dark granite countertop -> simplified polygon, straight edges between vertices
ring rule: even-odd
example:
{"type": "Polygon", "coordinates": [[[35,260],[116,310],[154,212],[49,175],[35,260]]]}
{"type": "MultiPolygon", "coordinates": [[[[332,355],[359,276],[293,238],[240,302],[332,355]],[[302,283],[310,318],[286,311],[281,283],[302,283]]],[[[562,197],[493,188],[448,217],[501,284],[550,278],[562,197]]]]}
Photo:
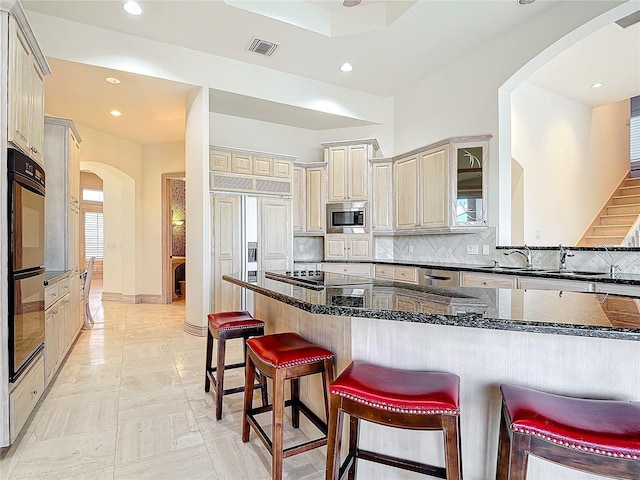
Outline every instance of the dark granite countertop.
{"type": "Polygon", "coordinates": [[[62,279],[70,274],[70,271],[58,270],[45,270],[45,280],[44,282],[45,286],[56,282],[62,279]]]}
{"type": "Polygon", "coordinates": [[[625,296],[587,293],[524,289],[515,290],[487,288],[424,286],[370,279],[366,283],[315,290],[267,278],[259,271],[256,281],[248,282],[241,280],[239,274],[224,275],[222,279],[314,314],[348,316],[476,328],[605,338],[640,341],[640,298],[625,296]]]}
{"type": "MultiPolygon", "coordinates": [[[[527,269],[518,267],[514,268],[506,266],[495,268],[488,264],[484,265],[461,264],[455,263],[442,263],[396,260],[371,260],[367,261],[351,261],[345,263],[361,263],[396,265],[456,271],[467,271],[505,275],[561,279],[565,280],[620,284],[621,285],[636,285],[640,286],[640,274],[617,273],[613,276],[606,272],[590,274],[583,274],[561,273],[553,272],[552,269],[527,269]]],[[[322,263],[344,263],[344,262],[329,260],[323,260],[322,263]]],[[[311,262],[299,262],[302,263],[313,263],[311,262]]]]}

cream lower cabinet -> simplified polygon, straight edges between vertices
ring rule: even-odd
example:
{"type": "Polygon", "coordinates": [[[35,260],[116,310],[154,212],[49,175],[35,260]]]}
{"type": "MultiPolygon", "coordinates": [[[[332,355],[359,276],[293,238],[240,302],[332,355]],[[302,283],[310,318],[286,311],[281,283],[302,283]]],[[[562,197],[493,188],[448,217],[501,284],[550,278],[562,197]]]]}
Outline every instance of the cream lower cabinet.
{"type": "Polygon", "coordinates": [[[367,260],[371,259],[372,249],[372,240],[370,236],[366,235],[354,235],[332,234],[324,236],[324,240],[325,260],[367,260]]]}
{"type": "Polygon", "coordinates": [[[580,292],[595,292],[596,290],[594,282],[590,282],[571,280],[553,279],[534,277],[518,277],[518,288],[521,289],[546,290],[569,291],[580,292]]]}
{"type": "Polygon", "coordinates": [[[517,289],[518,284],[516,276],[494,274],[490,273],[468,272],[461,272],[461,286],[468,287],[483,287],[494,288],[517,289]]]}
{"type": "Polygon", "coordinates": [[[372,265],[368,263],[349,263],[345,264],[341,263],[322,263],[322,272],[338,273],[346,275],[351,275],[368,278],[373,278],[372,269],[372,265]]]}
{"type": "Polygon", "coordinates": [[[40,355],[32,364],[26,372],[22,374],[17,383],[10,387],[9,402],[9,422],[10,442],[13,443],[23,427],[40,398],[45,388],[44,360],[40,355]]]}
{"type": "Polygon", "coordinates": [[[380,279],[396,281],[414,284],[419,284],[419,270],[417,267],[376,264],[375,267],[375,278],[380,279]]]}

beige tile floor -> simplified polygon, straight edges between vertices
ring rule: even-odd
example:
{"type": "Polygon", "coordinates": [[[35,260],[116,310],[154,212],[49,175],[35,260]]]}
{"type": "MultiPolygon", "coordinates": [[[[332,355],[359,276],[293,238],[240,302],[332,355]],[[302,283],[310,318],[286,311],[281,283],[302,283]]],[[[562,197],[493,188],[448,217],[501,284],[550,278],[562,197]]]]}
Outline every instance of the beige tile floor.
{"type": "MultiPolygon", "coordinates": [[[[225,396],[223,420],[215,422],[212,393],[204,393],[205,339],[184,333],[185,306],[183,300],[167,305],[129,305],[100,301],[101,287],[99,280],[92,284],[91,306],[96,325],[90,331],[82,331],[75,345],[18,440],[0,460],[0,480],[10,480],[27,478],[58,479],[262,479],[270,478],[271,457],[254,434],[246,445],[240,439],[242,402],[242,394],[225,396]]],[[[324,477],[325,447],[285,459],[284,476],[289,479],[319,479],[324,477]]],[[[231,361],[241,359],[241,342],[231,342],[227,351],[231,361]]],[[[297,442],[303,434],[289,427],[287,433],[287,442],[297,442]]],[[[228,382],[242,382],[242,370],[228,372],[228,382]]]]}

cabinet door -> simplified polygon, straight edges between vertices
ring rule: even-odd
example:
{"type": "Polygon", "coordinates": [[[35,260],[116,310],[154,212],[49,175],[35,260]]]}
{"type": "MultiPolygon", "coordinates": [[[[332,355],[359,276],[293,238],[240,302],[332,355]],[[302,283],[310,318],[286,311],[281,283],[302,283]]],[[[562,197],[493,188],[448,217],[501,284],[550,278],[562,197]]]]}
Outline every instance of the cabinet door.
{"type": "Polygon", "coordinates": [[[306,173],[304,168],[298,167],[294,167],[293,170],[292,180],[293,198],[293,228],[294,232],[303,232],[305,229],[305,219],[304,217],[306,209],[306,198],[305,179],[306,173]]]}
{"type": "Polygon", "coordinates": [[[292,173],[292,162],[288,160],[280,159],[273,159],[273,176],[278,177],[286,178],[290,178],[292,173]]]}
{"type": "Polygon", "coordinates": [[[42,156],[43,148],[44,124],[44,77],[35,61],[30,59],[30,80],[29,78],[30,90],[29,123],[29,137],[30,149],[32,153],[32,158],[42,164],[43,160],[42,156]]]}
{"type": "Polygon", "coordinates": [[[222,280],[223,275],[238,272],[240,267],[240,244],[241,240],[240,219],[240,204],[238,195],[211,195],[212,206],[211,210],[213,215],[212,224],[213,249],[212,256],[212,284],[213,288],[212,303],[212,311],[221,311],[238,310],[240,306],[240,290],[234,288],[233,284],[222,280]]]}
{"type": "Polygon", "coordinates": [[[253,173],[256,175],[269,176],[273,176],[273,167],[271,158],[261,157],[255,156],[253,159],[253,173]]]}
{"type": "Polygon", "coordinates": [[[367,260],[371,258],[371,238],[367,237],[364,238],[359,236],[360,237],[349,237],[348,246],[348,257],[353,260],[367,260]]]}
{"type": "Polygon", "coordinates": [[[8,140],[26,152],[30,152],[29,136],[30,124],[30,89],[31,65],[30,50],[24,36],[14,20],[10,16],[9,23],[9,51],[8,106],[8,140]]]}
{"type": "Polygon", "coordinates": [[[80,161],[80,146],[72,132],[70,135],[70,142],[69,146],[70,152],[69,177],[69,201],[78,204],[80,199],[79,185],[80,183],[80,169],[79,165],[80,161]]]}
{"type": "Polygon", "coordinates": [[[348,158],[347,162],[348,168],[347,183],[349,200],[368,200],[368,180],[367,176],[368,170],[368,161],[366,151],[366,145],[358,145],[356,146],[349,146],[348,151],[348,158]]]}
{"type": "Polygon", "coordinates": [[[306,170],[306,232],[314,232],[323,233],[325,229],[325,205],[323,201],[325,168],[321,167],[316,168],[310,168],[306,170]]]}
{"type": "Polygon", "coordinates": [[[420,211],[420,224],[422,228],[448,226],[449,213],[449,199],[448,184],[449,180],[448,173],[448,147],[444,146],[435,150],[420,154],[420,178],[422,199],[420,211]]]}
{"type": "Polygon", "coordinates": [[[348,193],[346,188],[347,184],[347,163],[348,151],[347,147],[333,147],[329,149],[329,160],[328,201],[341,201],[348,198],[348,193]]]}
{"type": "Polygon", "coordinates": [[[291,199],[260,198],[258,202],[259,212],[259,226],[258,237],[260,270],[285,270],[290,269],[293,263],[293,258],[291,216],[291,199]]]}
{"type": "Polygon", "coordinates": [[[371,223],[373,231],[390,231],[393,229],[392,218],[392,165],[390,161],[389,163],[377,163],[372,165],[372,206],[371,223]]]}
{"type": "Polygon", "coordinates": [[[343,235],[325,235],[325,259],[330,260],[347,260],[347,237],[343,235]]]}
{"type": "Polygon", "coordinates": [[[252,167],[252,159],[251,155],[237,154],[233,153],[231,157],[231,171],[234,173],[249,174],[253,174],[252,167]]]}
{"type": "Polygon", "coordinates": [[[45,347],[44,351],[45,371],[45,377],[48,383],[51,379],[55,371],[56,363],[58,355],[57,350],[57,341],[55,333],[55,315],[58,313],[57,304],[46,310],[45,317],[45,347]]]}
{"type": "Polygon", "coordinates": [[[69,270],[73,273],[78,273],[80,261],[79,254],[79,207],[73,204],[69,204],[69,220],[68,240],[69,244],[68,249],[68,262],[69,270]]]}
{"type": "Polygon", "coordinates": [[[418,227],[418,156],[414,156],[399,160],[394,163],[394,181],[395,211],[394,213],[396,229],[400,230],[407,229],[414,229],[418,227]]]}
{"type": "Polygon", "coordinates": [[[209,169],[213,171],[218,171],[231,172],[231,153],[227,152],[210,152],[209,163],[209,169]]]}

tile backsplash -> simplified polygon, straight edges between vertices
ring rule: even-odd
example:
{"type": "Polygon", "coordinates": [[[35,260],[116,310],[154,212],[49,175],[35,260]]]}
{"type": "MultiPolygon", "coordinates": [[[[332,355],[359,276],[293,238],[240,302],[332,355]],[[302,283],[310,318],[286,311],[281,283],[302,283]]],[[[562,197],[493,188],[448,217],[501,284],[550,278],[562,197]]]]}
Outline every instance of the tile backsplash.
{"type": "MultiPolygon", "coordinates": [[[[524,266],[524,259],[518,255],[505,255],[506,249],[496,249],[496,227],[489,227],[477,233],[424,235],[374,236],[374,260],[385,260],[464,264],[473,265],[492,265],[495,260],[505,266],[524,266]],[[478,254],[467,254],[468,246],[471,251],[477,250],[478,254]],[[483,256],[483,247],[489,252],[483,256]]],[[[568,269],[608,272],[609,256],[605,251],[573,251],[573,256],[567,258],[566,264],[568,269]]],[[[308,237],[294,237],[294,260],[298,262],[315,262],[323,260],[323,237],[308,237]]],[[[640,252],[632,251],[627,252],[615,251],[610,253],[614,264],[624,273],[640,274],[640,252]]],[[[532,263],[535,268],[556,269],[559,265],[559,254],[557,250],[532,250],[532,263]]]]}

